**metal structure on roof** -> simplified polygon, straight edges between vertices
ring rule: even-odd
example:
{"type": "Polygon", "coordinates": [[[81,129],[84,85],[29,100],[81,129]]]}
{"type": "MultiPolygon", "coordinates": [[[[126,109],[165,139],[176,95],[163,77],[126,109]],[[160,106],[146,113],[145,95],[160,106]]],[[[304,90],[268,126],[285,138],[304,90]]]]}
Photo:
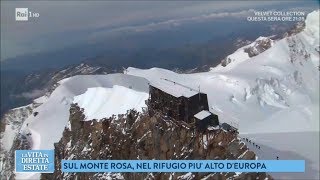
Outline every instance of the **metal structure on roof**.
{"type": "Polygon", "coordinates": [[[182,84],[165,78],[160,78],[159,81],[155,81],[149,84],[163,91],[176,97],[180,97],[183,96],[188,98],[193,96],[199,93],[202,93],[200,92],[200,88],[197,90],[195,89],[182,84]]]}

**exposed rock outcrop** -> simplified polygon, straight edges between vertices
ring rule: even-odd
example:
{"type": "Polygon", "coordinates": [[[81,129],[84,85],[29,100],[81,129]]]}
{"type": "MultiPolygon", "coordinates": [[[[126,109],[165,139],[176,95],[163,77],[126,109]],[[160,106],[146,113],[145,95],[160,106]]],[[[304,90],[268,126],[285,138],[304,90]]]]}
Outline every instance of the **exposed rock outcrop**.
{"type": "MultiPolygon", "coordinates": [[[[98,159],[102,160],[109,159],[125,160],[144,159],[157,159],[161,160],[168,159],[256,159],[255,154],[247,149],[244,143],[238,138],[236,133],[232,133],[219,129],[209,131],[202,133],[198,133],[192,128],[184,126],[176,122],[166,118],[157,113],[153,117],[149,117],[147,113],[138,113],[133,110],[129,111],[124,115],[120,115],[105,119],[100,120],[84,121],[83,109],[81,109],[74,103],[70,109],[70,117],[68,125],[63,132],[63,137],[59,142],[55,144],[55,155],[56,171],[52,174],[42,174],[42,178],[47,179],[102,179],[106,178],[121,179],[169,179],[170,177],[174,179],[185,179],[186,173],[83,173],[61,173],[61,159],[98,159]]],[[[264,179],[267,177],[272,178],[264,173],[248,173],[237,175],[234,173],[190,173],[187,178],[198,179],[205,177],[212,179],[218,178],[223,179],[231,178],[244,179],[248,177],[253,178],[260,177],[264,179]]]]}

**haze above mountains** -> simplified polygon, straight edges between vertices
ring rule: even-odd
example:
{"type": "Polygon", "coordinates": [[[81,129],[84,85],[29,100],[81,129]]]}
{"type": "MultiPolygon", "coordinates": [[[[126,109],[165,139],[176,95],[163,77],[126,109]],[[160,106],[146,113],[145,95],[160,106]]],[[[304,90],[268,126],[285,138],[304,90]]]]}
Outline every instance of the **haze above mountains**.
{"type": "MultiPolygon", "coordinates": [[[[217,65],[228,55],[240,47],[254,40],[260,36],[271,36],[280,37],[293,26],[296,22],[272,23],[247,22],[246,17],[252,14],[253,8],[257,10],[273,9],[282,10],[299,8],[307,13],[312,10],[316,2],[301,3],[293,2],[288,4],[275,2],[270,4],[266,2],[258,5],[251,2],[245,6],[241,3],[237,6],[231,7],[232,3],[214,3],[206,6],[202,4],[194,7],[192,3],[186,5],[181,9],[177,10],[179,3],[161,7],[166,8],[168,15],[150,16],[154,18],[141,20],[137,22],[115,26],[92,26],[89,22],[86,29],[81,29],[81,22],[78,23],[80,29],[74,29],[78,26],[68,27],[57,24],[45,24],[44,20],[48,20],[46,14],[53,13],[42,6],[29,5],[34,10],[41,10],[42,19],[22,24],[12,21],[12,13],[8,11],[13,9],[14,5],[7,2],[9,7],[2,11],[4,22],[13,24],[14,29],[4,26],[0,27],[5,29],[1,35],[2,48],[1,53],[1,115],[9,109],[30,103],[32,99],[45,93],[46,86],[45,82],[50,81],[50,75],[72,66],[76,67],[82,62],[94,66],[107,68],[109,72],[121,72],[123,68],[129,67],[146,68],[158,67],[173,70],[187,71],[196,68],[203,71],[217,65]],[[4,55],[15,49],[13,45],[36,50],[38,52],[28,51],[28,53],[12,56],[4,55]],[[55,33],[51,32],[55,29],[64,28],[75,28],[71,31],[55,33]],[[26,32],[22,36],[17,29],[25,26],[26,32]],[[32,29],[39,31],[38,33],[30,33],[32,29]],[[50,32],[46,26],[53,27],[50,32]]],[[[95,18],[103,24],[111,22],[108,18],[101,20],[102,16],[94,17],[90,16],[86,18],[95,18]]],[[[63,15],[70,15],[66,10],[71,7],[67,4],[63,15]]],[[[89,4],[88,10],[100,4],[89,4]]],[[[106,10],[110,7],[105,3],[106,10]]],[[[83,9],[86,5],[79,5],[83,9]]],[[[61,8],[58,4],[55,8],[61,8]]]]}
{"type": "Polygon", "coordinates": [[[29,73],[31,72],[48,69],[58,69],[68,65],[75,64],[85,61],[104,65],[114,68],[132,66],[142,68],[158,67],[170,69],[177,68],[192,68],[205,65],[217,65],[221,59],[236,49],[233,45],[238,39],[254,41],[257,37],[281,34],[290,28],[295,22],[260,23],[256,22],[247,22],[246,17],[253,14],[253,10],[300,10],[308,13],[318,4],[314,1],[305,3],[293,2],[288,3],[280,2],[263,2],[259,3],[249,2],[237,3],[225,2],[202,2],[197,4],[193,2],[180,2],[160,3],[162,2],[130,5],[130,3],[95,2],[91,3],[86,2],[73,5],[61,2],[57,3],[52,2],[52,8],[48,9],[51,4],[41,3],[28,5],[21,2],[3,2],[3,9],[1,19],[2,24],[1,43],[1,71],[12,71],[29,73]],[[29,9],[41,13],[41,18],[26,23],[13,21],[12,11],[15,6],[29,6],[29,9]],[[74,9],[90,11],[90,15],[83,15],[74,9]],[[122,13],[117,12],[111,8],[118,8],[122,13]],[[52,17],[48,16],[55,12],[60,12],[52,17]],[[146,5],[150,10],[142,8],[146,5]],[[165,15],[162,11],[166,11],[165,15]]]}

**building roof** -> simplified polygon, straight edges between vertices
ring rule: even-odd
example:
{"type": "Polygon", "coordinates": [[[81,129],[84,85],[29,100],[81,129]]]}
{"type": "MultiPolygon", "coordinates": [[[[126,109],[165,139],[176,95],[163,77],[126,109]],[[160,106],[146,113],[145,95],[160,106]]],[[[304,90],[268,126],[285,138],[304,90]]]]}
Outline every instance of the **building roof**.
{"type": "Polygon", "coordinates": [[[212,113],[206,110],[203,110],[194,115],[194,117],[200,120],[204,119],[212,114],[212,113]]]}
{"type": "Polygon", "coordinates": [[[150,85],[163,91],[175,97],[179,97],[183,96],[188,98],[193,96],[199,93],[199,90],[194,89],[190,87],[183,85],[177,82],[172,81],[167,79],[160,78],[160,79],[151,83],[150,84],[150,85]]]}
{"type": "Polygon", "coordinates": [[[228,130],[236,130],[238,129],[234,127],[227,123],[222,123],[221,125],[222,129],[230,131],[228,130]]]}

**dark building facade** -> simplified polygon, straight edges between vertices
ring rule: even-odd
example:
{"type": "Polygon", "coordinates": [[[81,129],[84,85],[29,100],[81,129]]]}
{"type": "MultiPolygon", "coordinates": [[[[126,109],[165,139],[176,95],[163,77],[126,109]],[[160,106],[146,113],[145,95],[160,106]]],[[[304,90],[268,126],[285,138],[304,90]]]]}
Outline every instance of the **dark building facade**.
{"type": "Polygon", "coordinates": [[[201,131],[205,131],[208,127],[209,126],[215,127],[219,125],[219,123],[218,116],[208,111],[204,110],[194,115],[194,119],[195,125],[197,129],[197,130],[201,131]]]}
{"type": "Polygon", "coordinates": [[[229,124],[225,123],[223,123],[220,125],[222,126],[220,127],[226,131],[230,132],[234,132],[238,133],[238,129],[234,127],[229,124]]]}
{"type": "Polygon", "coordinates": [[[149,102],[148,100],[149,113],[155,110],[174,119],[178,121],[183,121],[187,123],[193,123],[194,118],[193,117],[194,115],[203,110],[209,110],[208,104],[207,95],[193,89],[188,89],[188,88],[173,82],[171,84],[167,84],[167,87],[163,86],[157,87],[156,85],[150,84],[149,89],[149,102]]]}

